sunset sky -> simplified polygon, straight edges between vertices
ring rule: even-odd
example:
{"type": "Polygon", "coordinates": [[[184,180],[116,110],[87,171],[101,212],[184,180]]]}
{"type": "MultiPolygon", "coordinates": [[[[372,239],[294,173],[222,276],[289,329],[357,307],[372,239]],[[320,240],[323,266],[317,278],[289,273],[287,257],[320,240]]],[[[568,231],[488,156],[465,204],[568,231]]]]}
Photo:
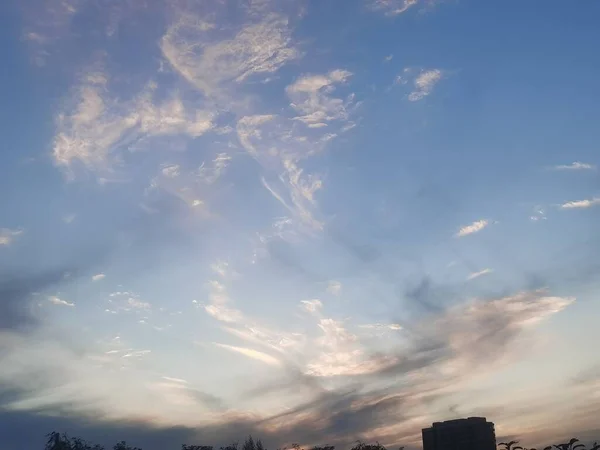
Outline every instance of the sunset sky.
{"type": "Polygon", "coordinates": [[[420,430],[434,421],[478,415],[495,422],[498,437],[516,437],[531,446],[575,436],[600,439],[600,353],[597,345],[600,283],[600,1],[347,0],[7,0],[0,7],[0,119],[0,449],[9,450],[41,449],[45,433],[55,429],[107,444],[124,439],[147,450],[178,449],[183,442],[220,445],[254,434],[271,450],[290,443],[347,445],[359,439],[420,448],[420,430]]]}

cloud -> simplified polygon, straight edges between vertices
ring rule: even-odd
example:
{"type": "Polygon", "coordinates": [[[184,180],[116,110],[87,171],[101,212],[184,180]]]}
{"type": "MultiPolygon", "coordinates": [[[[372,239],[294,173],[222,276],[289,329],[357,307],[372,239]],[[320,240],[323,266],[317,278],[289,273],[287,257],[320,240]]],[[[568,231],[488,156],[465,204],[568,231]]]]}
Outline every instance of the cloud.
{"type": "Polygon", "coordinates": [[[173,165],[168,165],[164,166],[161,170],[162,175],[168,178],[175,178],[179,176],[180,174],[180,166],[176,164],[171,164],[173,165]]]}
{"type": "Polygon", "coordinates": [[[0,228],[0,246],[8,246],[12,244],[16,238],[22,235],[24,231],[21,229],[17,229],[13,230],[6,228],[0,228]]]}
{"type": "Polygon", "coordinates": [[[287,87],[286,91],[292,102],[291,106],[301,115],[294,118],[312,127],[320,127],[325,126],[327,122],[334,120],[344,120],[348,118],[348,110],[353,104],[353,96],[351,95],[345,100],[338,98],[333,98],[329,94],[333,92],[336,85],[345,83],[352,74],[351,72],[340,69],[335,69],[324,75],[306,75],[299,78],[292,84],[287,87]]]}
{"type": "Polygon", "coordinates": [[[480,231],[487,227],[489,224],[488,220],[482,219],[483,220],[476,221],[469,225],[460,228],[460,230],[456,233],[455,237],[463,237],[480,231]]]}
{"type": "Polygon", "coordinates": [[[364,329],[381,331],[388,330],[397,331],[402,329],[402,325],[393,323],[391,324],[387,324],[375,323],[373,324],[364,324],[359,326],[359,327],[364,329]]]}
{"type": "Polygon", "coordinates": [[[567,202],[559,206],[562,209],[584,209],[599,205],[600,205],[600,197],[593,197],[595,198],[567,202]]]}
{"type": "Polygon", "coordinates": [[[230,300],[225,286],[220,282],[216,280],[212,280],[208,283],[209,287],[209,304],[203,306],[203,308],[207,314],[222,322],[233,324],[242,322],[244,320],[244,316],[241,311],[230,306],[230,300]]]}
{"type": "Polygon", "coordinates": [[[207,27],[201,18],[191,13],[184,13],[179,21],[171,26],[161,40],[160,47],[164,56],[176,72],[207,96],[213,98],[223,96],[230,84],[240,84],[255,75],[274,73],[287,63],[300,57],[300,53],[292,44],[291,35],[287,19],[279,14],[271,13],[265,14],[259,22],[249,20],[239,31],[229,38],[223,39],[216,39],[211,35],[212,27],[207,27]],[[268,42],[270,45],[256,45],[257,42],[268,42]]]}
{"type": "Polygon", "coordinates": [[[530,220],[535,222],[543,220],[547,220],[547,216],[546,216],[544,208],[542,206],[536,205],[533,209],[532,215],[530,216],[530,220]]]}
{"type": "Polygon", "coordinates": [[[587,163],[577,162],[577,161],[567,165],[557,165],[553,167],[553,170],[596,170],[597,166],[587,163]]]}
{"type": "Polygon", "coordinates": [[[369,0],[370,5],[371,9],[384,12],[387,16],[395,16],[403,13],[407,11],[412,7],[418,4],[420,0],[369,0]]]}
{"type": "Polygon", "coordinates": [[[471,273],[467,277],[467,281],[469,281],[482,276],[488,274],[492,273],[494,271],[491,269],[487,268],[480,271],[471,273]]]}
{"type": "Polygon", "coordinates": [[[121,160],[119,152],[147,138],[174,135],[181,135],[193,139],[213,129],[213,113],[186,107],[181,99],[176,95],[157,104],[154,103],[156,85],[150,82],[140,94],[128,101],[121,101],[110,95],[107,78],[87,76],[76,91],[74,100],[75,106],[64,110],[57,115],[56,124],[57,129],[53,145],[53,157],[56,165],[65,169],[72,170],[73,163],[79,163],[88,170],[107,171],[115,163],[121,160]]]}
{"type": "Polygon", "coordinates": [[[276,358],[263,352],[243,347],[239,347],[223,344],[218,343],[214,343],[214,345],[227,350],[241,354],[249,358],[257,360],[262,362],[268,365],[275,366],[280,366],[281,362],[276,358]]]}
{"type": "Polygon", "coordinates": [[[92,281],[99,281],[105,278],[105,274],[103,273],[99,273],[97,274],[92,276],[92,281]]]}
{"type": "Polygon", "coordinates": [[[421,100],[432,93],[435,86],[443,77],[442,71],[438,69],[429,70],[423,71],[415,78],[414,83],[415,90],[409,94],[408,99],[413,102],[421,100]]]}
{"type": "Polygon", "coordinates": [[[323,305],[321,301],[317,299],[313,299],[315,300],[305,300],[301,301],[302,308],[306,311],[310,313],[315,313],[323,307],[323,305]]]}
{"type": "Polygon", "coordinates": [[[52,288],[56,285],[65,281],[64,274],[67,270],[67,268],[60,270],[29,274],[23,273],[16,275],[5,273],[0,276],[0,331],[29,331],[35,328],[39,325],[39,319],[34,306],[34,300],[33,293],[52,288]]]}
{"type": "Polygon", "coordinates": [[[238,122],[236,127],[239,140],[244,149],[259,163],[264,170],[266,175],[261,177],[262,184],[273,197],[289,212],[293,214],[296,223],[308,232],[322,229],[322,223],[314,217],[315,205],[315,193],[323,187],[323,181],[318,174],[307,173],[300,165],[300,161],[323,149],[326,142],[316,142],[303,135],[294,136],[294,127],[290,122],[280,117],[272,115],[243,116],[238,122]]]}
{"type": "Polygon", "coordinates": [[[393,58],[393,54],[391,54],[389,55],[384,58],[384,62],[390,62],[393,58]]]}
{"type": "Polygon", "coordinates": [[[340,281],[331,280],[328,284],[327,288],[327,292],[331,294],[336,296],[340,295],[342,289],[342,285],[340,281]]]}
{"type": "Polygon", "coordinates": [[[70,214],[68,214],[64,216],[63,217],[63,222],[66,224],[70,224],[76,219],[77,215],[74,213],[70,214]]]}
{"type": "Polygon", "coordinates": [[[59,298],[60,297],[54,296],[50,296],[48,299],[49,302],[55,305],[60,306],[67,306],[71,307],[75,306],[75,304],[59,298]]]}
{"type": "Polygon", "coordinates": [[[151,304],[147,302],[140,301],[139,299],[132,297],[131,297],[127,299],[127,305],[131,308],[136,309],[147,310],[151,308],[151,304]]]}
{"type": "Polygon", "coordinates": [[[212,167],[208,167],[203,163],[197,172],[198,178],[203,182],[207,184],[212,184],[216,182],[223,174],[225,170],[229,164],[232,158],[227,153],[221,152],[213,159],[212,163],[212,167]]]}

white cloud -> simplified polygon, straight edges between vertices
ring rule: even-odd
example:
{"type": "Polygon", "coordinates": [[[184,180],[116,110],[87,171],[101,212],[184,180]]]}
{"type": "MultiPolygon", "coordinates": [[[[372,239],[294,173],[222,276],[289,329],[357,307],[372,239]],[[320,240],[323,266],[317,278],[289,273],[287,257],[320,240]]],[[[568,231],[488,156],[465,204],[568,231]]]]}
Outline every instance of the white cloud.
{"type": "Polygon", "coordinates": [[[290,121],[274,115],[243,116],[238,122],[236,127],[239,141],[242,146],[263,168],[269,177],[262,176],[261,181],[264,187],[290,212],[297,218],[296,224],[308,232],[322,229],[322,224],[312,216],[315,209],[315,193],[324,185],[321,177],[317,174],[306,173],[299,165],[301,160],[308,157],[324,148],[325,142],[316,142],[304,135],[296,135],[294,126],[290,121]]]}
{"type": "Polygon", "coordinates": [[[535,222],[538,221],[543,220],[547,220],[547,219],[544,208],[538,205],[537,204],[533,209],[532,215],[530,216],[530,220],[535,222]]]}
{"type": "Polygon", "coordinates": [[[558,165],[553,167],[554,170],[596,170],[597,166],[587,163],[583,163],[577,161],[567,165],[558,165]]]}
{"type": "Polygon", "coordinates": [[[567,202],[559,206],[562,209],[580,209],[591,208],[589,207],[600,205],[600,197],[595,197],[591,199],[580,200],[567,202]]]}
{"type": "Polygon", "coordinates": [[[418,4],[420,0],[368,0],[372,9],[383,12],[389,16],[393,16],[401,14],[405,12],[414,6],[418,4]]]}
{"type": "Polygon", "coordinates": [[[327,291],[329,293],[336,296],[340,295],[342,287],[342,286],[341,282],[335,280],[331,280],[328,284],[327,291]]]}
{"type": "Polygon", "coordinates": [[[367,329],[372,330],[387,330],[398,331],[402,329],[401,325],[395,323],[389,324],[373,323],[375,324],[369,324],[359,325],[359,328],[367,329]]]}
{"type": "Polygon", "coordinates": [[[319,319],[318,325],[323,335],[314,341],[315,348],[319,350],[318,354],[308,362],[306,369],[307,373],[316,376],[325,376],[356,375],[374,372],[391,362],[388,357],[381,357],[373,358],[366,356],[356,335],[349,332],[340,321],[329,318],[319,319]]]}
{"type": "Polygon", "coordinates": [[[389,54],[391,55],[386,56],[384,59],[385,62],[390,62],[393,58],[393,54],[389,54]]]}
{"type": "Polygon", "coordinates": [[[210,28],[203,26],[204,22],[192,14],[182,15],[181,20],[170,27],[160,43],[160,47],[164,56],[178,73],[207,96],[220,96],[230,83],[241,83],[256,74],[274,73],[286,63],[299,57],[300,53],[293,47],[287,19],[277,14],[264,14],[261,22],[245,24],[241,30],[228,39],[215,40],[211,39],[210,28]]]}
{"type": "Polygon", "coordinates": [[[127,299],[127,304],[130,308],[142,310],[147,310],[151,308],[151,307],[150,303],[142,301],[136,298],[132,297],[131,297],[127,299]]]}
{"type": "Polygon", "coordinates": [[[430,70],[423,71],[415,78],[414,83],[415,90],[410,93],[408,97],[409,101],[418,101],[429,95],[433,90],[436,84],[441,80],[443,75],[441,70],[437,69],[430,70]]]}
{"type": "Polygon", "coordinates": [[[203,163],[197,172],[197,176],[203,182],[207,184],[212,184],[216,182],[222,175],[229,164],[232,158],[226,153],[221,152],[215,157],[212,162],[212,167],[208,167],[203,163]]]}
{"type": "Polygon", "coordinates": [[[161,170],[162,175],[168,178],[175,178],[179,176],[180,174],[180,166],[176,164],[171,164],[173,165],[168,165],[164,166],[161,170]]]}
{"type": "Polygon", "coordinates": [[[315,313],[323,307],[323,305],[321,301],[317,299],[312,299],[314,300],[305,300],[301,301],[302,306],[304,310],[310,313],[315,313]]]}
{"type": "Polygon", "coordinates": [[[346,70],[336,69],[324,75],[308,75],[301,77],[285,89],[292,102],[291,106],[301,115],[295,118],[309,125],[321,127],[328,122],[334,120],[344,120],[348,118],[348,109],[353,103],[353,97],[352,95],[345,99],[331,97],[329,94],[333,92],[337,84],[345,83],[352,73],[346,70]]]}
{"type": "Polygon", "coordinates": [[[70,224],[76,219],[77,215],[73,213],[72,214],[68,214],[63,217],[63,222],[67,224],[70,224]]]}
{"type": "Polygon", "coordinates": [[[455,237],[463,237],[480,231],[487,227],[489,224],[488,220],[482,219],[483,220],[476,221],[469,225],[463,227],[456,233],[455,237]]]}
{"type": "Polygon", "coordinates": [[[104,273],[100,273],[92,276],[92,281],[99,281],[105,278],[105,274],[104,273]]]}
{"type": "Polygon", "coordinates": [[[257,360],[269,365],[276,366],[280,366],[281,362],[276,358],[266,353],[255,350],[249,348],[233,346],[219,343],[214,343],[214,345],[227,350],[241,354],[249,358],[257,360]]]}
{"type": "Polygon", "coordinates": [[[50,296],[48,299],[49,302],[55,305],[60,306],[67,306],[72,307],[76,305],[74,304],[64,300],[56,296],[50,296]]]}
{"type": "Polygon", "coordinates": [[[0,246],[8,246],[13,243],[16,238],[22,235],[24,231],[21,229],[14,229],[14,230],[6,228],[0,228],[0,246]]]}
{"type": "Polygon", "coordinates": [[[494,271],[491,269],[487,268],[480,271],[472,273],[467,276],[467,281],[469,281],[475,279],[484,275],[492,273],[494,271]]]}
{"type": "Polygon", "coordinates": [[[208,283],[209,293],[209,304],[202,306],[206,313],[218,320],[227,323],[239,323],[244,320],[244,316],[240,310],[233,308],[228,305],[231,303],[225,285],[216,280],[212,280],[208,283]]]}
{"type": "Polygon", "coordinates": [[[145,356],[151,353],[151,350],[136,350],[138,351],[133,351],[126,353],[125,354],[120,357],[122,358],[140,358],[145,356]]]}
{"type": "Polygon", "coordinates": [[[108,170],[113,163],[120,160],[119,150],[127,148],[145,138],[169,135],[181,135],[191,138],[200,136],[213,128],[213,114],[205,111],[186,108],[181,98],[175,96],[157,105],[153,103],[154,91],[156,86],[151,83],[136,97],[129,101],[121,101],[110,96],[106,86],[97,82],[98,77],[92,78],[88,77],[77,91],[74,108],[68,109],[58,114],[56,122],[57,131],[53,145],[53,157],[56,165],[70,170],[75,161],[90,170],[108,170]]]}

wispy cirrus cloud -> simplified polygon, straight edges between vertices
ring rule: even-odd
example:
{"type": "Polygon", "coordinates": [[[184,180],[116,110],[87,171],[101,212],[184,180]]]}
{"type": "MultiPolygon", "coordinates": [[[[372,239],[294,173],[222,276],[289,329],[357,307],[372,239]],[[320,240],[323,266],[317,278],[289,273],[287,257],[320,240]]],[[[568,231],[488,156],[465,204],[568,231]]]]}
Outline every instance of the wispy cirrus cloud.
{"type": "Polygon", "coordinates": [[[71,302],[69,302],[56,296],[49,296],[48,301],[54,305],[61,306],[66,306],[71,307],[75,306],[75,304],[71,302]]]}
{"type": "Polygon", "coordinates": [[[259,20],[250,12],[246,22],[239,31],[226,38],[213,36],[213,27],[192,11],[182,13],[180,20],[171,26],[160,42],[160,47],[164,56],[176,72],[207,96],[216,99],[228,94],[227,90],[245,81],[255,75],[274,73],[287,63],[300,57],[301,53],[293,46],[287,17],[274,13],[268,13],[259,20]],[[269,46],[256,45],[256,42],[269,42],[269,46]]]}
{"type": "Polygon", "coordinates": [[[53,157],[57,166],[67,169],[72,176],[73,164],[78,163],[88,170],[97,171],[109,171],[113,165],[121,163],[120,152],[147,138],[172,135],[186,136],[192,138],[200,136],[213,128],[212,113],[185,106],[182,100],[176,95],[157,104],[154,103],[155,84],[150,82],[139,95],[128,101],[121,101],[111,95],[109,88],[110,79],[102,73],[92,72],[84,76],[80,87],[76,89],[74,107],[68,108],[58,114],[56,122],[57,132],[54,139],[53,150],[53,157]]]}
{"type": "Polygon", "coordinates": [[[268,365],[275,366],[280,366],[281,362],[276,358],[266,353],[252,349],[244,347],[240,347],[218,343],[214,343],[215,346],[225,349],[229,351],[244,355],[246,357],[260,361],[268,365]]]}
{"type": "Polygon", "coordinates": [[[591,170],[595,170],[598,168],[594,165],[577,161],[570,164],[562,165],[557,165],[552,167],[553,170],[562,171],[568,171],[591,170]]]}
{"type": "Polygon", "coordinates": [[[536,205],[533,209],[533,211],[530,217],[530,220],[534,222],[545,220],[547,220],[547,218],[545,210],[542,206],[538,205],[536,205]]]}
{"type": "Polygon", "coordinates": [[[595,198],[581,200],[571,201],[561,204],[559,208],[568,210],[571,209],[586,209],[591,207],[600,205],[600,197],[593,197],[595,198]]]}
{"type": "Polygon", "coordinates": [[[477,272],[474,272],[468,275],[466,279],[469,281],[480,277],[491,273],[493,272],[493,270],[489,268],[486,268],[482,270],[477,272]]]}
{"type": "Polygon", "coordinates": [[[99,273],[92,276],[92,281],[98,281],[102,280],[107,276],[103,273],[99,273]]]}
{"type": "Polygon", "coordinates": [[[485,228],[490,224],[488,220],[482,219],[483,220],[476,221],[469,225],[463,226],[459,230],[455,235],[457,237],[462,237],[482,231],[485,228]]]}
{"type": "Polygon", "coordinates": [[[346,70],[340,69],[335,69],[323,75],[306,75],[301,77],[286,88],[288,95],[292,101],[291,107],[301,114],[294,118],[313,128],[318,128],[326,126],[329,121],[348,119],[348,109],[352,106],[354,97],[351,93],[346,100],[329,96],[338,84],[343,84],[351,77],[352,73],[346,70]]]}
{"type": "Polygon", "coordinates": [[[408,95],[408,100],[414,102],[421,100],[432,93],[437,84],[443,77],[443,72],[438,69],[423,70],[413,81],[415,90],[408,95]]]}
{"type": "Polygon", "coordinates": [[[301,305],[304,310],[310,313],[315,313],[320,310],[323,306],[322,302],[321,301],[317,299],[312,299],[314,300],[305,300],[301,301],[301,305]]]}
{"type": "Polygon", "coordinates": [[[16,229],[0,228],[0,246],[8,246],[12,244],[16,239],[24,233],[24,229],[16,229]]]}
{"type": "Polygon", "coordinates": [[[395,16],[403,13],[407,11],[418,4],[421,0],[368,0],[371,9],[382,12],[389,16],[395,16]]]}

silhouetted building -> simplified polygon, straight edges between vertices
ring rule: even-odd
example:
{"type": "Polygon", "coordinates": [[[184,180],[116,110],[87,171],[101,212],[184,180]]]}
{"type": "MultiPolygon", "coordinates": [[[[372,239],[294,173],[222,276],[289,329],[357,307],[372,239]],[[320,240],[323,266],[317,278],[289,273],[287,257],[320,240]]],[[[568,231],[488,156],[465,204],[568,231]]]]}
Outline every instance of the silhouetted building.
{"type": "Polygon", "coordinates": [[[436,422],[429,428],[422,429],[423,450],[496,450],[496,442],[494,424],[481,417],[470,417],[466,419],[451,420],[443,422],[436,422]]]}

